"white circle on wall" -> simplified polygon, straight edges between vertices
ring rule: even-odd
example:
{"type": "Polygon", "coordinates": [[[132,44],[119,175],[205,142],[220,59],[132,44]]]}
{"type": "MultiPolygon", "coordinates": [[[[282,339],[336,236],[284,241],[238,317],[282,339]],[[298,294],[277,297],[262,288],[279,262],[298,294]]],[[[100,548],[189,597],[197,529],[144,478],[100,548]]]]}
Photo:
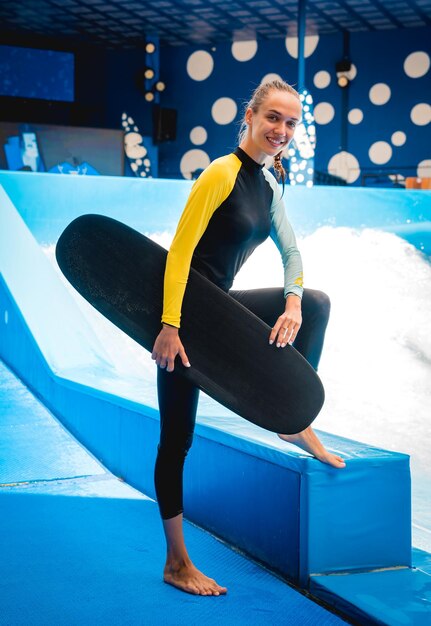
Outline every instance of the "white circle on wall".
{"type": "Polygon", "coordinates": [[[124,147],[127,157],[133,159],[143,158],[147,154],[147,150],[142,144],[143,137],[138,133],[132,132],[128,132],[124,137],[124,147]]]}
{"type": "Polygon", "coordinates": [[[362,122],[363,118],[363,112],[359,108],[355,108],[355,109],[350,110],[348,114],[348,121],[352,124],[358,124],[362,122]]]}
{"type": "Polygon", "coordinates": [[[411,78],[418,78],[424,76],[428,71],[430,67],[430,59],[429,55],[425,52],[421,51],[417,51],[408,55],[404,62],[404,70],[407,75],[411,78]]]}
{"type": "Polygon", "coordinates": [[[378,83],[372,86],[369,92],[369,97],[371,102],[376,105],[382,105],[386,104],[389,100],[391,96],[391,91],[388,85],[384,83],[378,83]]]}
{"type": "Polygon", "coordinates": [[[431,177],[431,160],[427,159],[420,162],[417,167],[417,176],[421,178],[430,177],[431,177]]]}
{"type": "Polygon", "coordinates": [[[223,97],[216,100],[213,105],[211,111],[212,116],[215,122],[221,125],[225,125],[230,123],[235,119],[237,112],[237,106],[234,100],[227,97],[223,97]]]}
{"type": "Polygon", "coordinates": [[[207,51],[199,50],[191,54],[187,62],[187,73],[193,80],[202,81],[208,78],[213,71],[214,63],[212,56],[207,51]]]}
{"type": "Polygon", "coordinates": [[[233,43],[231,49],[233,57],[238,61],[243,62],[250,60],[254,57],[258,49],[258,45],[256,40],[250,40],[246,41],[239,41],[233,43]]]}
{"type": "Polygon", "coordinates": [[[281,81],[283,80],[280,76],[279,74],[273,73],[268,73],[262,78],[261,83],[262,84],[263,84],[277,80],[281,81]]]}
{"type": "Polygon", "coordinates": [[[201,145],[205,143],[207,139],[207,132],[204,127],[200,126],[195,126],[190,133],[190,138],[191,142],[195,145],[201,145]]]}
{"type": "Polygon", "coordinates": [[[315,120],[318,124],[322,125],[330,123],[334,117],[335,111],[333,105],[327,102],[323,102],[316,105],[314,109],[314,114],[315,120]]]}
{"type": "MultiPolygon", "coordinates": [[[[313,54],[319,42],[319,35],[310,35],[305,37],[304,53],[304,57],[307,58],[313,54]]],[[[298,37],[286,37],[285,42],[286,49],[290,56],[294,58],[298,58],[298,37]]]]}
{"type": "Polygon", "coordinates": [[[202,150],[198,149],[191,149],[184,154],[180,162],[180,170],[184,178],[188,179],[192,179],[192,174],[197,170],[204,169],[210,164],[210,160],[208,154],[202,150]]]}
{"type": "Polygon", "coordinates": [[[427,103],[418,103],[411,111],[410,116],[413,123],[417,125],[422,126],[427,125],[431,120],[431,106],[427,103]]]}
{"type": "Polygon", "coordinates": [[[345,74],[351,82],[356,77],[357,73],[357,69],[355,65],[353,64],[351,64],[351,69],[347,72],[345,74]]]}
{"type": "Polygon", "coordinates": [[[331,80],[331,76],[329,72],[322,70],[315,74],[313,80],[315,87],[321,89],[325,88],[330,84],[331,80]]]}
{"type": "Polygon", "coordinates": [[[385,164],[391,159],[392,155],[392,148],[388,142],[382,141],[377,141],[371,145],[368,152],[370,160],[376,164],[385,164]]]}
{"type": "Polygon", "coordinates": [[[393,133],[391,137],[391,141],[394,146],[403,146],[406,141],[406,134],[401,131],[397,131],[393,133]]]}
{"type": "Polygon", "coordinates": [[[328,164],[328,173],[338,176],[344,179],[349,183],[355,182],[360,174],[359,162],[354,155],[346,151],[340,151],[331,158],[328,164]]]}

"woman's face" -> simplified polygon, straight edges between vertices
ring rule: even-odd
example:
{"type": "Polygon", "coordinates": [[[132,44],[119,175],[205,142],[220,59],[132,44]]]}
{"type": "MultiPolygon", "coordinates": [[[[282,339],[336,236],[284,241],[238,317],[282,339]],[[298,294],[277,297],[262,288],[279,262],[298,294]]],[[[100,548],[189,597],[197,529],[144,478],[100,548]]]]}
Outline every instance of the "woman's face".
{"type": "Polygon", "coordinates": [[[287,147],[293,137],[295,128],[301,117],[301,105],[299,100],[295,95],[285,91],[271,90],[256,113],[250,108],[246,110],[245,120],[249,128],[244,144],[246,150],[252,158],[258,162],[263,162],[266,156],[274,156],[287,147]]]}

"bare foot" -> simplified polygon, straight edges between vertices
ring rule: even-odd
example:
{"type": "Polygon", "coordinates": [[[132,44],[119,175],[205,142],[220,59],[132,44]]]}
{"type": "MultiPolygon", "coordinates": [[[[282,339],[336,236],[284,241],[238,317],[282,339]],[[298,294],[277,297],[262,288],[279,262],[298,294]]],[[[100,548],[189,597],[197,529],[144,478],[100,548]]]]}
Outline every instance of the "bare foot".
{"type": "Polygon", "coordinates": [[[219,586],[216,581],[206,576],[195,567],[190,561],[182,564],[167,560],[164,571],[164,581],[183,591],[191,594],[207,596],[219,596],[227,593],[227,588],[219,586]]]}
{"type": "Polygon", "coordinates": [[[287,442],[292,443],[309,453],[322,462],[330,465],[336,468],[344,468],[346,464],[344,460],[339,456],[331,453],[326,450],[311,427],[309,427],[302,432],[292,435],[279,434],[278,436],[283,440],[287,442]]]}

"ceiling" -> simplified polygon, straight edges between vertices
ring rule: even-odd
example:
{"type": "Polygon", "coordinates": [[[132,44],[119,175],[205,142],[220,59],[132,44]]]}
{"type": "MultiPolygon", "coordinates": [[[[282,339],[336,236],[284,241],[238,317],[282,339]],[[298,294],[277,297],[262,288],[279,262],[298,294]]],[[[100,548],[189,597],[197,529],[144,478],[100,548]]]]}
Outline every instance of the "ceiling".
{"type": "MultiPolygon", "coordinates": [[[[162,45],[210,45],[217,42],[256,38],[265,39],[281,38],[288,34],[295,35],[298,10],[298,0],[69,0],[0,0],[0,36],[3,43],[12,43],[20,45],[32,45],[46,41],[65,48],[86,43],[97,43],[107,47],[133,48],[141,46],[145,35],[159,36],[162,45]]],[[[307,0],[307,34],[328,34],[343,30],[359,31],[431,26],[431,0],[307,0]]]]}

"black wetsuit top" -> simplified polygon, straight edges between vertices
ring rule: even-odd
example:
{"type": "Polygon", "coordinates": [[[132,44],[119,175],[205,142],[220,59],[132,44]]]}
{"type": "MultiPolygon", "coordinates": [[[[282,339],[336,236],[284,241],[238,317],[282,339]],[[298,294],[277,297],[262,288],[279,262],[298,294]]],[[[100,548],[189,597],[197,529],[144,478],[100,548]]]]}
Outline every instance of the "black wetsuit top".
{"type": "Polygon", "coordinates": [[[168,255],[165,276],[164,307],[162,322],[179,327],[182,301],[191,265],[225,291],[229,290],[237,273],[254,249],[269,236],[273,238],[281,253],[285,270],[285,295],[292,292],[302,297],[302,263],[293,232],[286,215],[278,184],[272,174],[238,147],[235,152],[215,160],[200,176],[193,187],[180,221],[168,255]]]}

